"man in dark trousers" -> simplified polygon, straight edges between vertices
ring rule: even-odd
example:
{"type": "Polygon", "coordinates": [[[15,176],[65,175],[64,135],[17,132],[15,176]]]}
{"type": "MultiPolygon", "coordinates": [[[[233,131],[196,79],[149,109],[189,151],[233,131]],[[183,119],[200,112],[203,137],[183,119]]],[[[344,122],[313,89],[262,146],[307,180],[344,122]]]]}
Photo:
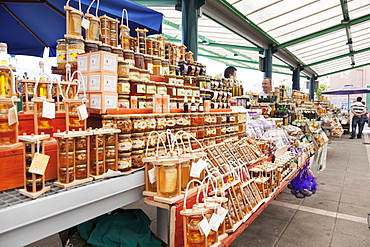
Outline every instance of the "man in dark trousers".
{"type": "Polygon", "coordinates": [[[362,101],[362,97],[357,97],[356,102],[353,103],[351,107],[351,112],[354,114],[352,120],[352,130],[350,139],[354,139],[356,134],[356,128],[358,125],[358,131],[357,138],[362,138],[362,134],[363,124],[364,124],[362,115],[367,114],[366,106],[360,101],[362,101]]]}

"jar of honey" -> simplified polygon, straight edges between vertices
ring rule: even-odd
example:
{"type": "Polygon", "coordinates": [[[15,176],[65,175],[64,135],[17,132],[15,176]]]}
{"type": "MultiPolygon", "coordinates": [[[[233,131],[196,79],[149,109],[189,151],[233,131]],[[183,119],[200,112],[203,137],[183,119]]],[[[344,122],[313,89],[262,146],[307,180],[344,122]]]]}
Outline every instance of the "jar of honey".
{"type": "Polygon", "coordinates": [[[177,164],[170,164],[166,165],[162,165],[158,167],[159,171],[158,172],[157,182],[159,183],[158,187],[159,187],[158,195],[161,197],[171,198],[177,195],[179,183],[178,178],[178,171],[176,165],[177,164]]]}
{"type": "Polygon", "coordinates": [[[101,161],[97,162],[93,162],[91,165],[91,171],[90,171],[92,175],[97,176],[102,175],[104,172],[104,161],[101,161]]]}
{"type": "Polygon", "coordinates": [[[147,82],[150,81],[150,75],[148,70],[142,69],[143,70],[139,70],[140,76],[140,80],[147,82]]]}
{"type": "Polygon", "coordinates": [[[104,148],[102,147],[97,149],[95,148],[92,149],[90,154],[91,156],[91,161],[94,163],[96,163],[96,161],[103,161],[104,159],[104,148]]]}
{"type": "Polygon", "coordinates": [[[118,99],[118,108],[123,109],[129,109],[130,107],[130,96],[128,95],[124,95],[126,96],[119,96],[118,99]]]}
{"type": "Polygon", "coordinates": [[[72,166],[73,167],[68,167],[68,170],[67,167],[60,167],[59,170],[59,180],[57,180],[61,183],[70,183],[74,181],[74,167],[72,166]],[[68,180],[67,178],[68,175],[68,180]]]}
{"type": "Polygon", "coordinates": [[[164,95],[168,94],[167,93],[167,88],[165,84],[165,83],[158,82],[157,85],[157,94],[164,95]]]}
{"type": "Polygon", "coordinates": [[[87,164],[82,164],[80,165],[76,165],[76,179],[81,180],[79,179],[84,179],[88,177],[87,168],[87,164]]]}
{"type": "Polygon", "coordinates": [[[135,67],[137,67],[139,69],[145,69],[144,57],[143,54],[139,53],[134,53],[135,67]]]}
{"type": "Polygon", "coordinates": [[[116,137],[114,133],[109,133],[111,134],[106,134],[105,137],[105,145],[108,146],[115,146],[116,144],[116,137]]]}
{"type": "Polygon", "coordinates": [[[131,81],[131,88],[130,88],[132,95],[137,96],[144,96],[146,93],[146,84],[144,82],[140,81],[131,81]]]}
{"type": "Polygon", "coordinates": [[[127,61],[121,61],[119,62],[118,63],[118,71],[117,69],[118,77],[121,78],[129,78],[130,67],[127,61]]]}
{"type": "Polygon", "coordinates": [[[152,81],[148,82],[146,84],[146,93],[147,95],[151,95],[156,94],[157,90],[156,83],[152,81]]]}
{"type": "Polygon", "coordinates": [[[145,148],[144,133],[133,133],[131,137],[132,143],[132,150],[138,150],[143,149],[145,148]]]}
{"type": "Polygon", "coordinates": [[[146,127],[146,122],[143,117],[144,116],[138,115],[132,115],[132,128],[133,132],[144,132],[146,130],[147,126],[146,127]]]}
{"type": "Polygon", "coordinates": [[[31,179],[26,179],[26,188],[27,192],[37,192],[42,190],[43,188],[42,178],[39,178],[35,180],[35,190],[33,190],[34,186],[33,188],[33,180],[31,179]]]}
{"type": "Polygon", "coordinates": [[[116,159],[107,159],[109,160],[105,160],[106,168],[106,173],[110,168],[110,170],[117,171],[116,166],[116,159]]]}
{"type": "Polygon", "coordinates": [[[61,152],[65,152],[63,153],[67,152],[66,147],[68,141],[68,152],[72,152],[74,149],[74,138],[58,138],[59,150],[61,152]]]}
{"type": "Polygon", "coordinates": [[[103,115],[102,118],[103,118],[102,121],[102,128],[105,129],[113,129],[114,127],[114,122],[113,117],[105,115],[103,115]]]}
{"type": "Polygon", "coordinates": [[[170,73],[169,61],[165,59],[162,59],[161,63],[162,67],[162,75],[169,75],[170,73]]]}
{"type": "Polygon", "coordinates": [[[129,70],[129,77],[130,79],[135,81],[140,80],[140,76],[139,69],[135,68],[136,67],[131,67],[129,70]]]}
{"type": "Polygon", "coordinates": [[[96,135],[92,135],[91,138],[91,143],[90,147],[91,147],[95,148],[96,146],[99,147],[103,147],[104,143],[104,135],[100,134],[96,135]]]}
{"type": "Polygon", "coordinates": [[[132,142],[130,137],[132,136],[129,134],[119,134],[118,137],[118,151],[121,152],[131,152],[132,148],[132,142]]]}
{"type": "Polygon", "coordinates": [[[116,157],[116,151],[115,146],[107,146],[105,152],[105,159],[115,159],[116,157]]]}
{"type": "Polygon", "coordinates": [[[132,167],[135,168],[139,168],[143,167],[144,163],[143,165],[142,158],[144,158],[144,150],[134,150],[136,151],[132,151],[131,155],[132,163],[132,167]]]}
{"type": "Polygon", "coordinates": [[[63,153],[59,153],[59,166],[62,167],[67,167],[67,165],[70,167],[74,166],[74,152],[67,152],[69,153],[64,152],[63,153]]]}
{"type": "Polygon", "coordinates": [[[118,154],[118,170],[122,172],[128,171],[130,170],[132,165],[131,156],[131,152],[123,152],[118,154]]]}
{"type": "Polygon", "coordinates": [[[165,130],[166,128],[166,116],[162,114],[161,114],[157,116],[156,119],[156,129],[159,130],[165,130]]]}
{"type": "Polygon", "coordinates": [[[153,57],[152,61],[153,63],[153,74],[157,76],[161,76],[162,74],[162,63],[160,58],[158,57],[153,57]]]}
{"type": "Polygon", "coordinates": [[[144,55],[144,57],[145,69],[149,71],[150,74],[153,74],[153,61],[151,56],[149,55],[144,55]]]}
{"type": "Polygon", "coordinates": [[[75,163],[76,165],[87,164],[87,151],[85,150],[78,150],[74,153],[76,154],[75,157],[75,163]]]}
{"type": "Polygon", "coordinates": [[[116,121],[116,123],[117,129],[121,130],[122,135],[123,134],[127,134],[131,133],[131,132],[133,128],[132,123],[130,117],[131,116],[126,116],[120,115],[115,117],[116,121]]]}
{"type": "Polygon", "coordinates": [[[128,65],[128,66],[132,68],[136,66],[135,65],[134,52],[130,50],[125,50],[123,51],[124,55],[124,58],[128,65]]]}

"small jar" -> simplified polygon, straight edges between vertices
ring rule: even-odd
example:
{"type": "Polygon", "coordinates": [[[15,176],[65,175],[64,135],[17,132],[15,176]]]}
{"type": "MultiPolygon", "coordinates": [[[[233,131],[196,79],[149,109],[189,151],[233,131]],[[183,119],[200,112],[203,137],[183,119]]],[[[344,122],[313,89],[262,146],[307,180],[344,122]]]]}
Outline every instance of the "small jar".
{"type": "Polygon", "coordinates": [[[119,96],[118,99],[118,108],[123,109],[129,109],[130,107],[130,96],[128,95],[126,96],[119,96]]]}
{"type": "Polygon", "coordinates": [[[100,51],[103,51],[111,53],[112,51],[112,49],[110,45],[106,44],[101,44],[103,45],[99,45],[98,48],[100,51]]]}
{"type": "Polygon", "coordinates": [[[165,84],[166,83],[157,83],[157,94],[164,95],[168,94],[167,93],[167,88],[165,84]]]}
{"type": "Polygon", "coordinates": [[[197,127],[199,124],[199,114],[195,113],[193,113],[189,116],[191,116],[191,127],[197,127]]]}
{"type": "Polygon", "coordinates": [[[197,127],[191,127],[189,133],[190,134],[195,138],[198,138],[197,133],[197,127]]]}
{"type": "Polygon", "coordinates": [[[140,80],[148,82],[149,80],[150,82],[150,75],[148,70],[142,69],[143,70],[139,70],[140,78],[140,80]]]}
{"type": "Polygon", "coordinates": [[[95,148],[97,144],[97,147],[103,147],[104,143],[104,135],[100,134],[96,135],[92,135],[91,138],[91,145],[89,145],[93,148],[95,148]]]}
{"type": "Polygon", "coordinates": [[[129,134],[119,134],[118,137],[118,151],[121,152],[131,152],[132,148],[132,142],[130,137],[132,136],[129,134]]]}
{"type": "Polygon", "coordinates": [[[118,78],[117,88],[117,92],[118,94],[122,94],[129,95],[131,91],[130,90],[130,84],[128,79],[120,78],[118,78]]]}
{"type": "Polygon", "coordinates": [[[153,63],[153,74],[157,76],[161,76],[162,74],[162,66],[161,59],[158,57],[153,57],[152,61],[153,63]]]}
{"type": "Polygon", "coordinates": [[[150,133],[151,132],[146,132],[144,136],[145,144],[145,149],[148,145],[148,147],[155,147],[157,143],[158,139],[158,136],[155,134],[154,134],[150,135],[150,133]],[[150,137],[149,139],[149,134],[150,136],[150,137]]]}
{"type": "Polygon", "coordinates": [[[220,137],[218,137],[215,139],[216,143],[217,144],[222,143],[222,138],[220,137]]]}
{"type": "Polygon", "coordinates": [[[198,127],[197,130],[197,138],[200,139],[204,139],[205,135],[205,131],[204,127],[198,127]]]}
{"type": "Polygon", "coordinates": [[[153,64],[152,57],[149,55],[144,55],[144,57],[145,69],[149,71],[150,74],[153,74],[153,64]]]}
{"type": "MultiPolygon", "coordinates": [[[[43,188],[42,178],[40,178],[35,180],[35,192],[41,191],[43,188]]],[[[33,180],[31,179],[27,179],[26,182],[26,188],[27,192],[34,192],[33,189],[33,180]]]]}
{"type": "Polygon", "coordinates": [[[119,58],[121,58],[122,59],[124,55],[123,54],[123,49],[121,48],[115,47],[113,48],[112,49],[112,53],[117,54],[119,58]]]}
{"type": "Polygon", "coordinates": [[[119,153],[118,156],[118,170],[122,172],[129,171],[131,168],[132,161],[131,160],[131,152],[126,152],[122,153],[119,153]]]}
{"type": "Polygon", "coordinates": [[[74,152],[67,152],[69,153],[63,152],[65,153],[60,153],[59,156],[59,163],[60,167],[64,167],[63,168],[67,167],[67,164],[69,167],[73,167],[74,163],[74,152]],[[68,165],[67,163],[68,161],[68,165]]]}
{"type": "Polygon", "coordinates": [[[169,75],[170,73],[170,69],[168,60],[164,59],[161,61],[162,69],[162,75],[169,75]]]}
{"type": "Polygon", "coordinates": [[[196,150],[201,148],[200,147],[199,143],[195,140],[191,140],[191,146],[192,150],[196,150]]]}
{"type": "Polygon", "coordinates": [[[227,122],[227,114],[221,114],[221,124],[226,124],[227,122]]]}
{"type": "Polygon", "coordinates": [[[132,151],[131,155],[132,163],[132,167],[135,168],[140,168],[144,166],[144,165],[142,161],[142,160],[144,157],[144,150],[134,150],[136,151],[132,151]]]}
{"type": "Polygon", "coordinates": [[[122,135],[123,134],[126,134],[131,133],[132,129],[132,124],[131,120],[129,116],[116,116],[115,119],[116,119],[116,123],[117,129],[121,130],[122,135]]]}
{"type": "Polygon", "coordinates": [[[223,135],[227,134],[228,130],[227,131],[227,126],[226,125],[222,125],[221,128],[221,135],[223,135]]]}
{"type": "Polygon", "coordinates": [[[204,115],[205,114],[202,113],[198,114],[198,126],[204,126],[205,120],[204,119],[204,115]]]}
{"type": "Polygon", "coordinates": [[[76,179],[81,180],[79,179],[84,179],[88,177],[87,169],[87,165],[86,163],[84,164],[76,165],[76,179]]]}
{"type": "Polygon", "coordinates": [[[68,152],[72,152],[74,148],[74,138],[58,138],[59,147],[59,151],[64,153],[67,152],[66,147],[67,139],[68,141],[68,152]]]}
{"type": "Polygon", "coordinates": [[[87,164],[87,151],[85,150],[78,150],[74,153],[76,154],[75,157],[75,164],[78,165],[87,164]]]}
{"type": "Polygon", "coordinates": [[[78,136],[80,137],[76,137],[75,142],[75,149],[78,150],[86,150],[87,148],[87,137],[85,136],[78,136]]]}
{"type": "Polygon", "coordinates": [[[172,114],[167,114],[166,117],[166,126],[168,129],[172,129],[175,128],[176,124],[176,120],[174,115],[172,114]]]}
{"type": "Polygon", "coordinates": [[[133,67],[135,67],[135,65],[134,52],[130,50],[125,50],[123,51],[124,55],[124,58],[128,65],[128,66],[132,68],[133,67]]]}
{"type": "Polygon", "coordinates": [[[103,129],[113,129],[114,127],[114,121],[113,117],[105,115],[103,115],[102,126],[103,129]]]}
{"type": "Polygon", "coordinates": [[[220,114],[215,114],[216,120],[216,124],[221,124],[222,122],[222,115],[220,114]]]}
{"type": "Polygon", "coordinates": [[[115,159],[116,157],[116,151],[115,146],[107,146],[105,152],[105,159],[115,159]]]}
{"type": "Polygon", "coordinates": [[[32,154],[25,154],[26,167],[29,167],[31,165],[32,161],[32,154]]]}
{"type": "Polygon", "coordinates": [[[176,122],[176,123],[175,127],[177,128],[181,128],[186,126],[185,117],[184,119],[184,114],[176,114],[175,113],[174,118],[176,122]]]}
{"type": "Polygon", "coordinates": [[[133,115],[132,118],[132,128],[133,132],[143,132],[145,131],[147,127],[146,124],[146,120],[145,122],[143,116],[137,115],[133,115]]]}
{"type": "Polygon", "coordinates": [[[145,156],[148,157],[155,157],[156,155],[156,148],[148,148],[146,153],[145,156]]]}
{"type": "Polygon", "coordinates": [[[131,137],[132,143],[132,150],[138,150],[143,149],[145,148],[144,133],[134,133],[134,135],[133,133],[131,137]]]}
{"type": "Polygon", "coordinates": [[[97,149],[95,148],[94,147],[91,151],[90,157],[91,155],[91,161],[95,163],[95,161],[103,161],[104,159],[104,149],[105,148],[101,147],[97,149]]]}
{"type": "Polygon", "coordinates": [[[221,132],[222,126],[218,125],[216,125],[216,136],[220,136],[221,134],[221,132]]]}
{"type": "Polygon", "coordinates": [[[106,161],[105,159],[106,173],[110,168],[110,170],[117,171],[116,166],[116,159],[107,159],[106,161]]]}
{"type": "Polygon", "coordinates": [[[149,81],[151,82],[147,82],[146,85],[146,94],[148,95],[152,95],[156,94],[157,90],[157,87],[155,82],[149,81]]]}
{"type": "Polygon", "coordinates": [[[73,166],[68,168],[64,167],[60,167],[59,170],[59,180],[57,180],[61,183],[70,183],[74,181],[74,168],[73,166]],[[67,181],[67,173],[69,177],[67,181]]]}
{"type": "Polygon", "coordinates": [[[146,119],[147,125],[147,129],[148,131],[152,131],[156,130],[156,127],[157,123],[156,118],[159,116],[157,115],[152,115],[146,119]]]}
{"type": "Polygon", "coordinates": [[[131,85],[130,90],[131,90],[131,94],[137,96],[144,96],[146,93],[146,84],[144,82],[140,81],[131,81],[131,85]]]}
{"type": "Polygon", "coordinates": [[[170,109],[178,109],[178,105],[177,100],[176,98],[172,98],[171,97],[170,102],[169,106],[170,104],[170,109]]]}
{"type": "Polygon", "coordinates": [[[105,137],[105,145],[108,146],[115,146],[116,144],[116,137],[114,133],[109,133],[111,134],[106,134],[105,137]]]}
{"type": "Polygon", "coordinates": [[[140,69],[145,69],[144,57],[143,54],[138,53],[134,53],[135,67],[139,68],[140,69]]]}
{"type": "Polygon", "coordinates": [[[101,161],[97,162],[93,162],[91,165],[91,171],[90,171],[92,175],[97,176],[102,175],[104,172],[104,161],[101,161]]]}
{"type": "Polygon", "coordinates": [[[132,80],[140,80],[140,76],[139,69],[135,68],[130,67],[132,68],[129,69],[129,78],[132,80]]]}
{"type": "Polygon", "coordinates": [[[176,86],[174,85],[167,85],[167,94],[171,96],[169,97],[176,97],[177,95],[176,90],[176,86]]]}
{"type": "Polygon", "coordinates": [[[158,115],[158,117],[156,119],[156,129],[159,130],[165,130],[166,128],[166,119],[165,115],[158,115]]]}

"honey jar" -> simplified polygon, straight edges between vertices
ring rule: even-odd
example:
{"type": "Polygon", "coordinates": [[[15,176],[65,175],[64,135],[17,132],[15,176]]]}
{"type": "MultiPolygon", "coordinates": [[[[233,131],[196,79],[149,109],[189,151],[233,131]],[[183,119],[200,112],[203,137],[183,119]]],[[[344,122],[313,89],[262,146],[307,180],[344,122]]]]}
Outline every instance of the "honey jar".
{"type": "Polygon", "coordinates": [[[131,157],[131,152],[126,152],[124,153],[119,153],[118,156],[118,170],[122,172],[129,171],[131,168],[131,162],[132,164],[131,157]]]}
{"type": "Polygon", "coordinates": [[[87,164],[87,151],[85,150],[78,150],[74,153],[76,154],[75,157],[75,163],[76,165],[87,164]]]}
{"type": "Polygon", "coordinates": [[[89,146],[94,147],[97,145],[99,147],[103,147],[104,143],[104,135],[100,134],[96,135],[92,135],[91,138],[91,145],[89,146]]]}
{"type": "Polygon", "coordinates": [[[81,180],[79,179],[84,179],[88,177],[87,168],[87,164],[82,164],[80,165],[76,165],[76,179],[81,180]]]}
{"type": "Polygon", "coordinates": [[[131,152],[132,148],[132,142],[130,137],[132,136],[129,134],[119,134],[118,137],[118,151],[121,152],[131,152]]]}
{"type": "Polygon", "coordinates": [[[132,95],[137,96],[144,96],[146,93],[146,84],[144,82],[140,81],[131,81],[131,85],[130,90],[132,95]]]}
{"type": "Polygon", "coordinates": [[[159,130],[165,130],[166,128],[166,119],[165,115],[161,115],[163,114],[159,115],[158,115],[156,119],[156,129],[159,130]]]}
{"type": "Polygon", "coordinates": [[[105,160],[106,169],[106,173],[109,169],[114,171],[118,170],[116,168],[116,159],[107,159],[109,160],[105,160]]]}
{"type": "MultiPolygon", "coordinates": [[[[43,188],[42,178],[39,178],[35,180],[35,192],[41,191],[43,188]]],[[[31,179],[26,179],[26,188],[27,192],[34,192],[33,189],[33,180],[31,179]]]]}
{"type": "Polygon", "coordinates": [[[144,57],[143,54],[138,53],[134,53],[135,67],[137,67],[139,69],[145,69],[144,57]]]}
{"type": "Polygon", "coordinates": [[[97,176],[102,175],[104,172],[104,161],[101,161],[97,162],[93,162],[91,165],[91,171],[90,171],[92,175],[97,176]]]}
{"type": "Polygon", "coordinates": [[[132,129],[133,129],[132,122],[129,116],[116,116],[115,119],[116,119],[116,123],[117,129],[121,130],[122,135],[123,134],[127,134],[131,133],[132,129]]]}
{"type": "Polygon", "coordinates": [[[143,161],[142,163],[142,158],[144,158],[144,150],[135,150],[133,151],[132,151],[131,155],[132,163],[132,167],[135,168],[140,168],[144,166],[143,161]]]}
{"type": "Polygon", "coordinates": [[[147,126],[146,122],[143,117],[144,116],[138,115],[133,115],[132,118],[132,128],[133,132],[144,132],[146,130],[147,126]]]}
{"type": "Polygon", "coordinates": [[[105,145],[108,146],[115,146],[115,143],[116,139],[115,134],[106,134],[105,137],[105,145]]]}
{"type": "Polygon", "coordinates": [[[145,69],[149,71],[150,74],[153,74],[153,64],[152,57],[149,55],[144,55],[144,57],[145,69]]]}
{"type": "Polygon", "coordinates": [[[159,183],[158,186],[158,195],[162,197],[170,198],[176,196],[178,191],[178,175],[177,164],[165,164],[167,165],[162,165],[157,168],[159,169],[158,174],[157,183],[159,183]]]}
{"type": "Polygon", "coordinates": [[[67,164],[70,168],[71,167],[74,165],[74,152],[67,152],[69,153],[64,152],[63,153],[59,153],[59,166],[63,168],[67,167],[67,164]]]}
{"type": "Polygon", "coordinates": [[[78,150],[86,150],[87,148],[87,137],[85,136],[80,136],[75,138],[75,149],[78,150]]]}
{"type": "Polygon", "coordinates": [[[105,159],[115,159],[116,157],[116,151],[115,146],[107,146],[105,152],[105,159]]]}
{"type": "Polygon", "coordinates": [[[130,68],[136,67],[135,66],[134,52],[130,50],[124,50],[123,53],[124,53],[124,57],[125,61],[130,68]]]}
{"type": "Polygon", "coordinates": [[[131,137],[132,143],[132,150],[138,150],[143,149],[145,148],[144,133],[133,133],[131,137]]]}
{"type": "Polygon", "coordinates": [[[128,95],[126,96],[119,96],[118,99],[118,108],[122,109],[126,109],[130,108],[130,96],[128,95]]]}
{"type": "Polygon", "coordinates": [[[135,80],[135,81],[140,79],[140,76],[139,69],[132,67],[129,70],[129,77],[131,80],[135,80]]]}
{"type": "Polygon", "coordinates": [[[96,161],[103,161],[104,159],[104,149],[105,148],[101,147],[97,149],[95,148],[94,147],[91,151],[91,161],[94,163],[96,163],[96,161]]]}
{"type": "Polygon", "coordinates": [[[74,168],[73,166],[68,168],[66,167],[60,167],[59,170],[59,180],[57,180],[61,183],[70,183],[74,181],[74,168]],[[68,180],[67,177],[67,173],[68,175],[68,180]]]}
{"type": "Polygon", "coordinates": [[[162,63],[160,58],[158,57],[153,57],[152,61],[153,63],[153,74],[157,76],[161,76],[162,74],[162,63]]]}
{"type": "Polygon", "coordinates": [[[119,78],[118,80],[117,87],[117,92],[118,94],[122,94],[129,95],[131,91],[130,90],[130,84],[128,79],[119,78]]]}

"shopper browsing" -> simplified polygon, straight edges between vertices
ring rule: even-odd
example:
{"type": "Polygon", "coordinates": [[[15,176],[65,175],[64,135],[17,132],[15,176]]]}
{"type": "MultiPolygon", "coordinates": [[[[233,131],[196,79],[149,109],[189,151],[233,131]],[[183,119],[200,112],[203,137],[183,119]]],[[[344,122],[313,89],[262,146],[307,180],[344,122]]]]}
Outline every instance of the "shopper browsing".
{"type": "Polygon", "coordinates": [[[262,84],[262,88],[263,90],[260,94],[260,96],[267,97],[272,90],[272,82],[271,78],[267,77],[266,76],[263,80],[262,84]]]}
{"type": "Polygon", "coordinates": [[[360,101],[362,101],[362,97],[357,97],[356,102],[353,103],[351,107],[351,112],[353,113],[352,124],[352,130],[350,139],[354,139],[356,134],[356,128],[358,125],[358,131],[357,138],[362,138],[362,131],[364,122],[363,121],[363,117],[361,117],[365,114],[367,114],[366,106],[360,101]]]}
{"type": "Polygon", "coordinates": [[[237,69],[235,67],[231,66],[230,66],[226,68],[224,72],[224,78],[234,78],[235,80],[236,76],[236,73],[237,69]]]}

